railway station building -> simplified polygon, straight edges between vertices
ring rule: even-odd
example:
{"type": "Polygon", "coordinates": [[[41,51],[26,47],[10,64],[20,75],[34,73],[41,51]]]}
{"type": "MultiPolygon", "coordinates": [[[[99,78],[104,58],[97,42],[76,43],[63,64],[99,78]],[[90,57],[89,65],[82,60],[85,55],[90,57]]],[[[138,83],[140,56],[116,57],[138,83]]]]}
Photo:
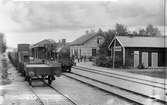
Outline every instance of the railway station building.
{"type": "Polygon", "coordinates": [[[139,36],[134,36],[130,35],[132,36],[116,36],[111,42],[109,46],[109,48],[111,51],[111,58],[116,62],[120,62],[121,66],[132,67],[130,68],[135,68],[142,64],[146,68],[151,68],[162,67],[167,66],[166,62],[167,58],[166,54],[167,50],[167,39],[164,37],[157,37],[139,36]]]}
{"type": "Polygon", "coordinates": [[[91,32],[86,32],[86,34],[78,38],[72,42],[70,44],[70,55],[73,56],[79,57],[84,56],[88,57],[87,58],[92,56],[96,56],[97,52],[98,49],[100,44],[104,41],[104,37],[98,35],[94,32],[93,31],[91,32]]]}

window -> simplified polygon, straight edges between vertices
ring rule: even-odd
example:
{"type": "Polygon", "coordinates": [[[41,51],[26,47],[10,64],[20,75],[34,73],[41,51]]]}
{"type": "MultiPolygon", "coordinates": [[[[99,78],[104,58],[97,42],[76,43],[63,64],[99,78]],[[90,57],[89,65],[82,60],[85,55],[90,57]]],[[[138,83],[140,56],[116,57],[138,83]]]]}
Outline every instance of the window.
{"type": "Polygon", "coordinates": [[[96,56],[96,49],[93,48],[92,51],[92,56],[96,56]]]}
{"type": "Polygon", "coordinates": [[[100,44],[100,40],[101,39],[97,38],[97,44],[100,44]]]}

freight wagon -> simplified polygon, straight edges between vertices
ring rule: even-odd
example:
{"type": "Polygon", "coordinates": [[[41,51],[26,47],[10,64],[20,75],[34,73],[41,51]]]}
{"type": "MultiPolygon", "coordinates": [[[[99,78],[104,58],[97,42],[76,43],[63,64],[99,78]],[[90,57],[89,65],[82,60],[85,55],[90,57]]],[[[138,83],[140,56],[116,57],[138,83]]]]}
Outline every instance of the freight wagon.
{"type": "Polygon", "coordinates": [[[30,50],[30,45],[28,44],[18,44],[17,52],[12,52],[8,53],[9,58],[14,66],[15,66],[20,73],[23,74],[23,75],[27,81],[28,81],[30,85],[32,84],[32,80],[37,79],[48,80],[48,82],[51,86],[52,81],[55,80],[55,74],[58,78],[60,76],[61,72],[61,64],[57,62],[58,63],[50,63],[44,64],[44,62],[38,63],[40,62],[36,63],[38,62],[32,62],[30,58],[31,53],[30,50]]]}

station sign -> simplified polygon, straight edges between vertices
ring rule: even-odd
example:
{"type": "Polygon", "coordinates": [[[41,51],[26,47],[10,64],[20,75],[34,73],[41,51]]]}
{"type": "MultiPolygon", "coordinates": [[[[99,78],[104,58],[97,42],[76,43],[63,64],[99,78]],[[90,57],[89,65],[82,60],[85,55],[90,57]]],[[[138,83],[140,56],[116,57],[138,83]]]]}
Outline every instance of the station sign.
{"type": "Polygon", "coordinates": [[[122,47],[120,46],[115,46],[115,51],[122,51],[122,47]]]}
{"type": "Polygon", "coordinates": [[[134,51],[134,55],[139,55],[139,51],[134,51]]]}

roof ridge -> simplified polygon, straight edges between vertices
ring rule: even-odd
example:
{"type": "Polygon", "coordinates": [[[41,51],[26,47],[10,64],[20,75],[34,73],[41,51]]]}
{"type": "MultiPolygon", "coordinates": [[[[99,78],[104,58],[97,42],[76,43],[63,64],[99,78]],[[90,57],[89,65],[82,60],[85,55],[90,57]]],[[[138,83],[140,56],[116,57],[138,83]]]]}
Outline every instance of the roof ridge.
{"type": "Polygon", "coordinates": [[[84,43],[98,34],[94,33],[87,33],[89,34],[85,34],[79,37],[73,41],[72,41],[70,45],[80,45],[84,43]]]}

